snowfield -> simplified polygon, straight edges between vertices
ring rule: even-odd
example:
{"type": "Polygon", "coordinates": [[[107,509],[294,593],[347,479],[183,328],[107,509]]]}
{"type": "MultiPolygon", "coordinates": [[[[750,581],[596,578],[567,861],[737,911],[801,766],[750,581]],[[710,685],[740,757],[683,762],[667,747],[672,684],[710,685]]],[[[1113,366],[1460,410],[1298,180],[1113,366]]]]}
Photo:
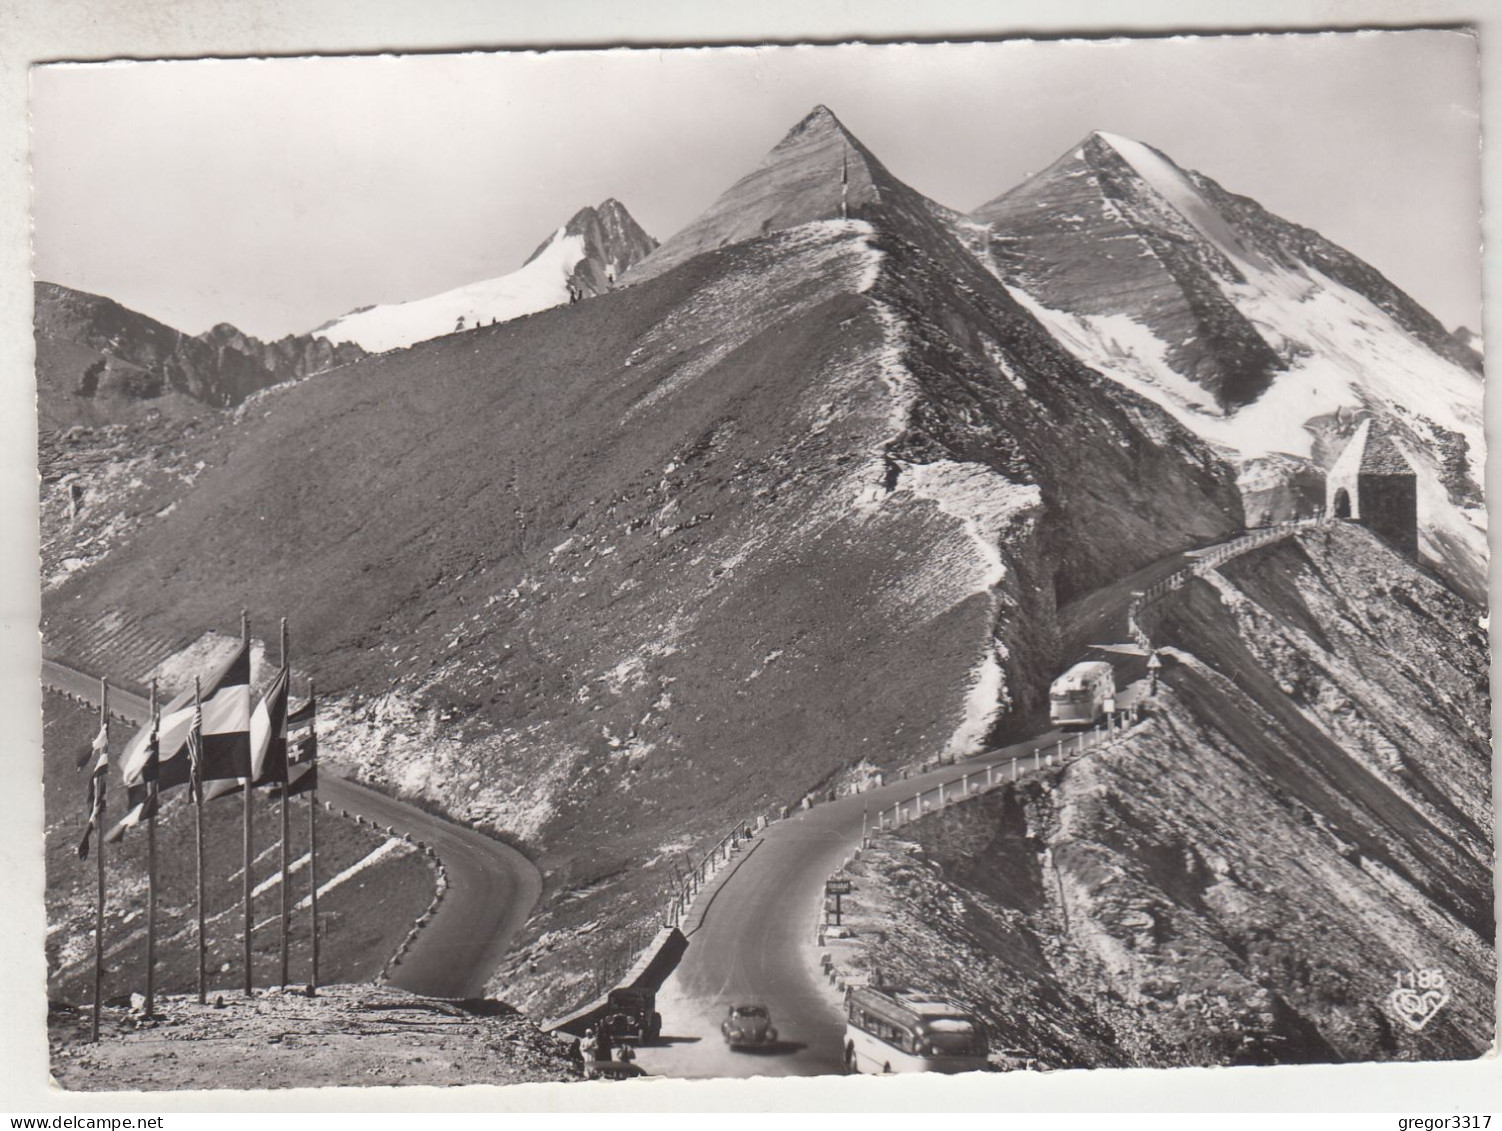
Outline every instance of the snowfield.
{"type": "Polygon", "coordinates": [[[472,283],[430,297],[402,303],[379,305],[343,316],[312,333],[335,343],[350,341],[373,353],[401,348],[432,338],[494,322],[503,322],[565,303],[568,299],[567,280],[585,256],[584,238],[558,229],[540,254],[517,271],[495,278],[472,283]]]}

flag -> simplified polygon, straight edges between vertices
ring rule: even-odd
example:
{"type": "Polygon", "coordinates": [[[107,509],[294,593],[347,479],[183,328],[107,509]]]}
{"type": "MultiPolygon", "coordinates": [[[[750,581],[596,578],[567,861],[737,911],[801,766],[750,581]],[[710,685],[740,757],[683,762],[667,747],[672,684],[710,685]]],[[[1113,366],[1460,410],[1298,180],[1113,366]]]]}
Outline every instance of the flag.
{"type": "Polygon", "coordinates": [[[308,732],[294,741],[288,741],[286,747],[287,771],[287,783],[285,789],[287,796],[297,796],[317,789],[317,733],[311,729],[316,717],[316,703],[311,697],[301,704],[288,710],[286,731],[291,731],[309,728],[308,732]]]}
{"type": "Polygon", "coordinates": [[[137,770],[137,779],[133,784],[127,779],[127,805],[125,815],[106,834],[105,840],[112,843],[121,841],[126,830],[135,827],[157,815],[159,806],[160,746],[160,729],[161,717],[159,712],[144,729],[149,731],[142,759],[137,770]]]}
{"type": "Polygon", "coordinates": [[[154,757],[157,763],[157,784],[160,791],[187,783],[189,776],[186,743],[193,716],[193,690],[189,688],[172,699],[138,730],[126,745],[122,757],[122,774],[126,787],[139,787],[145,784],[147,763],[154,757]],[[156,740],[155,754],[151,749],[153,736],[156,740]]]}
{"type": "MultiPolygon", "coordinates": [[[[249,727],[252,779],[253,787],[282,784],[287,780],[287,744],[286,731],[289,673],[285,667],[279,672],[251,715],[249,727]]],[[[244,778],[212,780],[204,790],[204,799],[209,800],[238,793],[244,788],[244,778]]]]}
{"type": "Polygon", "coordinates": [[[315,702],[310,698],[294,708],[290,708],[287,717],[287,728],[290,732],[311,725],[315,718],[315,702]]]}
{"type": "Polygon", "coordinates": [[[286,782],[288,774],[287,718],[288,712],[289,670],[283,666],[258,705],[252,717],[250,728],[252,781],[256,786],[286,782]]]}
{"type": "Polygon", "coordinates": [[[202,801],[203,761],[203,740],[202,736],[203,720],[202,710],[200,704],[195,704],[187,742],[187,749],[191,778],[197,801],[202,801]]]}
{"type": "Polygon", "coordinates": [[[317,735],[310,733],[289,748],[288,782],[286,790],[288,796],[296,796],[316,790],[318,786],[318,779],[316,759],[317,743],[317,735]]]}
{"type": "Polygon", "coordinates": [[[126,813],[108,832],[105,839],[112,843],[120,841],[127,829],[135,827],[157,813],[160,792],[189,782],[187,739],[193,716],[193,692],[190,688],[173,699],[131,737],[121,756],[123,781],[127,791],[126,813]]]}
{"type": "Polygon", "coordinates": [[[79,859],[86,859],[89,853],[91,836],[96,829],[102,829],[105,810],[105,798],[109,758],[107,745],[108,739],[107,724],[103,724],[90,745],[95,761],[90,774],[87,798],[88,820],[82,837],[78,845],[79,859]]]}
{"type": "Polygon", "coordinates": [[[101,723],[101,729],[88,747],[80,750],[76,760],[76,768],[82,770],[89,762],[91,758],[96,758],[107,740],[107,734],[105,726],[101,723]]]}
{"type": "Polygon", "coordinates": [[[234,653],[204,689],[201,700],[201,722],[199,728],[199,782],[248,777],[250,772],[251,752],[250,730],[249,645],[242,640],[234,653]]]}

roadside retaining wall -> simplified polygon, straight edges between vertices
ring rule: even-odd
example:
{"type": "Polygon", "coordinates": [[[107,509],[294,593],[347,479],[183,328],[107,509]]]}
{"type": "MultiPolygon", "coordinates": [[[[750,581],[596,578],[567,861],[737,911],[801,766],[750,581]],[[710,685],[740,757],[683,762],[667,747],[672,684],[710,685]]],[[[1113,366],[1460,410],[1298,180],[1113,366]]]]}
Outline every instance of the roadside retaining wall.
{"type": "MultiPolygon", "coordinates": [[[[687,937],[676,927],[666,927],[660,932],[618,984],[610,989],[629,988],[647,990],[655,994],[678,964],[689,945],[687,937]]],[[[561,1032],[581,1038],[586,1029],[597,1027],[606,1009],[610,990],[567,1014],[544,1023],[543,1030],[549,1032],[561,1032]]]]}

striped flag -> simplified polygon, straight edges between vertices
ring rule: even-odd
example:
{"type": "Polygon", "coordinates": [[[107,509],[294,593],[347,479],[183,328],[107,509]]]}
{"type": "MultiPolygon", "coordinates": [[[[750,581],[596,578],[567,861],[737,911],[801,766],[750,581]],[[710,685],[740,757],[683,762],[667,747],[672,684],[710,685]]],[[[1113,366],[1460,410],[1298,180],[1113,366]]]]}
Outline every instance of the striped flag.
{"type": "MultiPolygon", "coordinates": [[[[125,815],[106,834],[105,840],[112,843],[120,841],[128,829],[134,828],[158,814],[159,806],[160,740],[161,714],[157,713],[144,729],[149,731],[141,760],[136,768],[135,781],[131,782],[129,769],[126,771],[127,807],[125,815]]],[[[181,759],[186,764],[186,756],[181,759]]]]}
{"type": "Polygon", "coordinates": [[[288,774],[287,718],[288,714],[289,670],[283,666],[261,700],[252,718],[250,727],[252,780],[256,786],[286,782],[288,774]]]}
{"type": "Polygon", "coordinates": [[[202,694],[198,782],[249,777],[251,769],[250,702],[250,656],[248,643],[242,640],[232,656],[209,683],[202,694]]]}
{"type": "Polygon", "coordinates": [[[104,818],[108,763],[108,738],[107,725],[102,724],[91,744],[91,752],[95,760],[90,775],[87,798],[88,818],[87,824],[78,846],[78,857],[85,860],[89,853],[91,836],[96,829],[102,829],[104,818]]]}
{"type": "Polygon", "coordinates": [[[112,843],[120,841],[127,829],[137,826],[156,813],[160,792],[187,783],[189,779],[187,740],[193,717],[193,692],[190,688],[174,698],[132,736],[121,755],[122,774],[127,793],[126,814],[108,832],[105,839],[112,843]]]}
{"type": "Polygon", "coordinates": [[[316,706],[312,698],[310,698],[294,708],[290,708],[287,718],[287,729],[290,731],[304,728],[312,724],[315,718],[316,706]]]}
{"type": "MultiPolygon", "coordinates": [[[[287,718],[289,671],[282,667],[251,715],[249,726],[250,756],[253,787],[282,784],[287,781],[287,718]]],[[[213,781],[204,789],[204,799],[209,800],[237,793],[244,787],[244,777],[231,780],[222,779],[213,781]]]]}

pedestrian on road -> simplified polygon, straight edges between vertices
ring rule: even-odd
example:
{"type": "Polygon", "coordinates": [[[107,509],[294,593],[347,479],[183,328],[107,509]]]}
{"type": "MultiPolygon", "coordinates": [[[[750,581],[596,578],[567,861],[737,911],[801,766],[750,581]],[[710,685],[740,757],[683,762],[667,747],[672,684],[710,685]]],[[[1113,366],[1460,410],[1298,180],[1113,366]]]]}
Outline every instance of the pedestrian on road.
{"type": "Polygon", "coordinates": [[[601,1021],[596,1040],[596,1060],[600,1062],[610,1062],[613,1044],[609,1026],[610,1017],[601,1021]]]}

